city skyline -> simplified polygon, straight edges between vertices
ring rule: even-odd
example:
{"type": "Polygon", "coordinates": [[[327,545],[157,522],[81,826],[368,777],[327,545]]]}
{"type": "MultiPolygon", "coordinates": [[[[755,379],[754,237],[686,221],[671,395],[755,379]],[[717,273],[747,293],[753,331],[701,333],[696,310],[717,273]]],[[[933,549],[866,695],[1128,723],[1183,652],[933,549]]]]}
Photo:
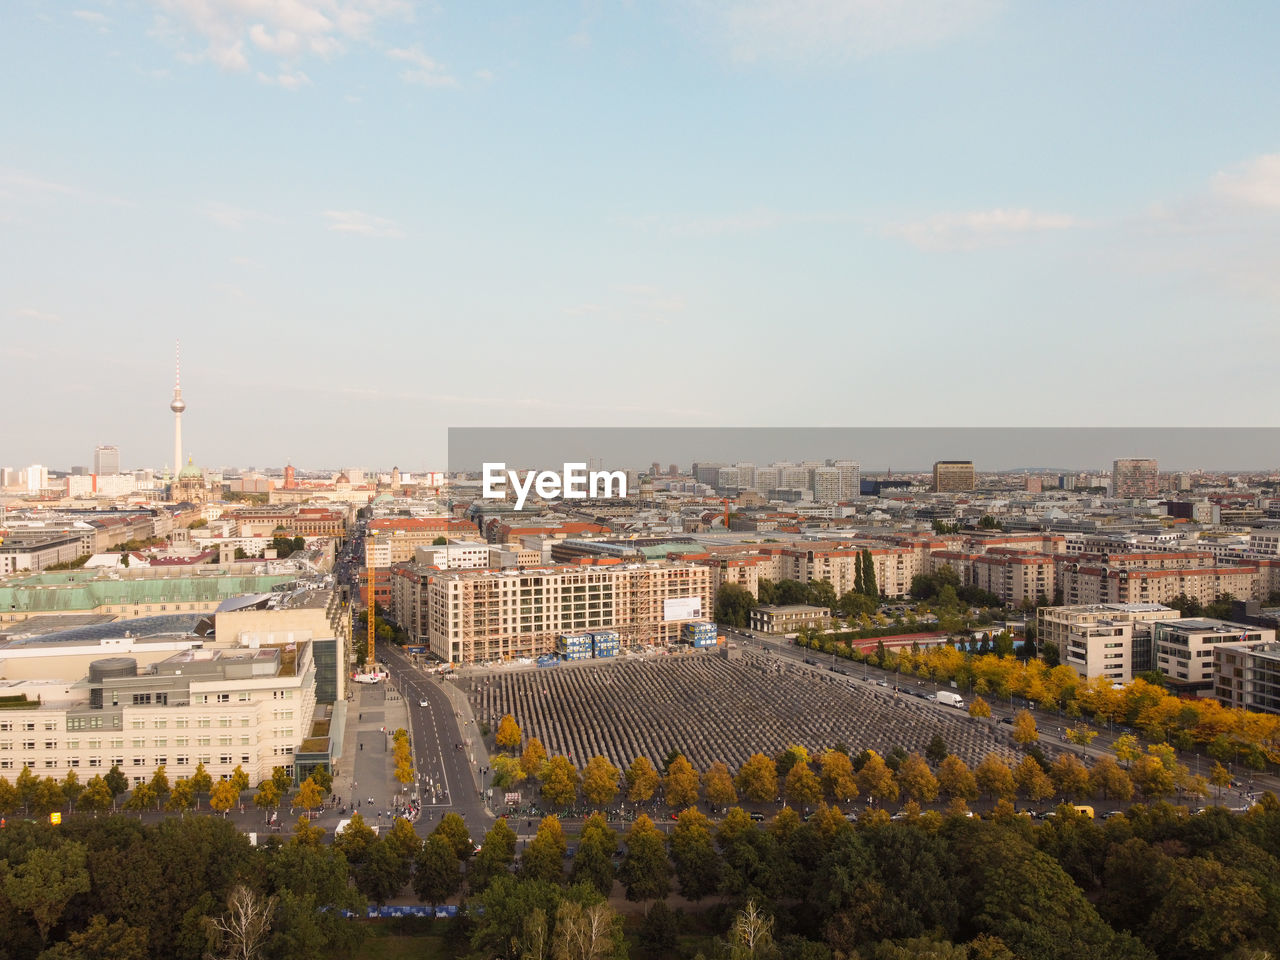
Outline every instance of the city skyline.
{"type": "Polygon", "coordinates": [[[195,462],[375,462],[404,444],[403,422],[420,424],[420,465],[439,463],[448,425],[866,425],[1239,425],[1239,407],[1187,401],[1186,366],[1212,341],[1231,345],[1231,377],[1248,385],[1250,426],[1274,424],[1280,391],[1265,360],[1277,350],[1275,257],[1280,245],[1280,69],[1270,47],[1280,16],[1272,7],[1056,5],[914,0],[894,5],[820,0],[564,7],[541,10],[346,0],[213,0],[131,5],[92,0],[70,9],[23,2],[7,13],[0,44],[13,97],[0,108],[0,250],[10,271],[0,297],[5,377],[23,415],[8,420],[6,461],[80,463],[106,437],[139,462],[163,466],[169,444],[160,409],[175,334],[187,344],[185,442],[195,462]]]}

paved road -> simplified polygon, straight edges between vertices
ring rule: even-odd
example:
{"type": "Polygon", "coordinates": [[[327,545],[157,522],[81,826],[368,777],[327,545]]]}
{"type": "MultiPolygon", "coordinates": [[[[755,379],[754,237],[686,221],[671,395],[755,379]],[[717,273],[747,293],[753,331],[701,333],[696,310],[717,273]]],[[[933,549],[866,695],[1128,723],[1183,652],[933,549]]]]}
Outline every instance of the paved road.
{"type": "Polygon", "coordinates": [[[423,673],[395,646],[383,646],[381,657],[387,666],[391,681],[404,695],[410,718],[415,765],[424,801],[418,827],[420,833],[427,834],[445,813],[455,812],[463,816],[473,837],[480,839],[494,821],[477,791],[473,753],[467,742],[479,740],[479,732],[470,726],[464,731],[449,699],[441,685],[444,681],[423,673]]]}

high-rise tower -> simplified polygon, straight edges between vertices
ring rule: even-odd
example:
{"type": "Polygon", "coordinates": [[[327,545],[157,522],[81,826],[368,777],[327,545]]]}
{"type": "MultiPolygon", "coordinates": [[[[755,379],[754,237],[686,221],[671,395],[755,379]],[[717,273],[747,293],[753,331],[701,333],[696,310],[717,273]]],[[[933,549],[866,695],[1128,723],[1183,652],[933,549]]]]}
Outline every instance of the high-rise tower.
{"type": "Polygon", "coordinates": [[[176,342],[175,355],[176,360],[175,375],[175,386],[170,408],[174,414],[174,443],[173,476],[176,480],[182,469],[182,413],[186,410],[186,405],[182,397],[180,382],[180,342],[176,342]]]}

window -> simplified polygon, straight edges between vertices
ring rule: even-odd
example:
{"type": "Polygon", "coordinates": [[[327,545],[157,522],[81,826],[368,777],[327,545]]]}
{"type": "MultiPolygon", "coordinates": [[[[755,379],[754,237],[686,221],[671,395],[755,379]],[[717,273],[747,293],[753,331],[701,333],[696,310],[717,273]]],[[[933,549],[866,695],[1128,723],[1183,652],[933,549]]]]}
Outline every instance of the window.
{"type": "Polygon", "coordinates": [[[175,728],[182,729],[186,729],[188,726],[188,719],[175,719],[175,728]]]}
{"type": "Polygon", "coordinates": [[[95,750],[100,749],[102,745],[101,739],[92,738],[87,741],[88,748],[95,750]]]}
{"type": "Polygon", "coordinates": [[[167,738],[156,738],[153,742],[154,746],[158,748],[163,748],[167,746],[167,738]]]}
{"type": "Polygon", "coordinates": [[[217,703],[226,703],[230,702],[230,693],[221,693],[217,695],[217,703]]]}
{"type": "Polygon", "coordinates": [[[14,765],[14,761],[11,759],[4,759],[0,761],[0,769],[12,769],[14,765]]]}
{"type": "Polygon", "coordinates": [[[124,759],[121,757],[112,757],[111,760],[111,766],[122,767],[124,764],[124,759]]]}
{"type": "Polygon", "coordinates": [[[32,740],[22,741],[22,749],[30,751],[30,750],[34,750],[36,746],[35,741],[32,740]]]}
{"type": "Polygon", "coordinates": [[[24,731],[35,731],[35,723],[31,721],[23,722],[22,729],[24,731]]]}
{"type": "Polygon", "coordinates": [[[131,739],[131,746],[136,749],[145,748],[145,738],[139,737],[131,739]]]}
{"type": "Polygon", "coordinates": [[[228,746],[232,745],[233,738],[229,736],[223,736],[219,738],[219,746],[228,746]]]}
{"type": "Polygon", "coordinates": [[[200,718],[197,722],[197,728],[210,728],[212,724],[211,723],[211,719],[207,718],[200,718]]]}
{"type": "Polygon", "coordinates": [[[239,702],[249,702],[251,698],[251,695],[249,691],[242,691],[238,693],[237,698],[239,702]]]}
{"type": "Polygon", "coordinates": [[[13,723],[10,721],[6,721],[4,722],[0,722],[0,731],[8,732],[13,730],[13,723]]]}
{"type": "Polygon", "coordinates": [[[0,741],[0,750],[12,750],[13,746],[13,740],[6,740],[4,741],[0,741]]]}
{"type": "Polygon", "coordinates": [[[80,746],[80,741],[77,739],[71,739],[67,741],[67,748],[70,750],[78,750],[80,746]]]}
{"type": "Polygon", "coordinates": [[[143,766],[144,762],[144,758],[135,756],[133,759],[133,765],[138,767],[143,766]]]}
{"type": "Polygon", "coordinates": [[[79,758],[75,757],[72,757],[69,762],[69,766],[72,768],[79,768],[79,758]]]}
{"type": "Polygon", "coordinates": [[[57,740],[46,740],[44,743],[44,750],[57,750],[57,740]]]}
{"type": "Polygon", "coordinates": [[[226,764],[228,765],[232,763],[232,755],[221,755],[219,758],[219,762],[222,764],[226,764]]]}
{"type": "Polygon", "coordinates": [[[44,731],[57,731],[57,721],[44,721],[44,731]]]}
{"type": "Polygon", "coordinates": [[[156,719],[153,726],[157,729],[163,729],[167,727],[167,720],[163,719],[156,719]]]}
{"type": "Polygon", "coordinates": [[[220,727],[232,727],[232,718],[228,717],[220,718],[219,723],[220,727]]]}
{"type": "Polygon", "coordinates": [[[110,747],[114,749],[118,748],[122,748],[124,744],[123,738],[112,738],[110,742],[110,747]]]}
{"type": "Polygon", "coordinates": [[[180,766],[188,765],[190,758],[185,755],[180,755],[175,758],[176,764],[180,766]]]}
{"type": "Polygon", "coordinates": [[[46,759],[43,766],[47,769],[55,769],[57,766],[57,762],[52,759],[46,759]]]}
{"type": "Polygon", "coordinates": [[[250,745],[250,736],[241,736],[240,741],[240,745],[245,746],[250,745]]]}
{"type": "Polygon", "coordinates": [[[156,759],[157,766],[163,766],[167,764],[167,757],[163,756],[158,756],[156,759]]]}
{"type": "Polygon", "coordinates": [[[89,758],[89,767],[94,768],[100,768],[102,765],[102,758],[89,758]]]}
{"type": "Polygon", "coordinates": [[[206,747],[211,745],[211,738],[207,736],[203,736],[198,738],[197,739],[197,746],[206,747]]]}

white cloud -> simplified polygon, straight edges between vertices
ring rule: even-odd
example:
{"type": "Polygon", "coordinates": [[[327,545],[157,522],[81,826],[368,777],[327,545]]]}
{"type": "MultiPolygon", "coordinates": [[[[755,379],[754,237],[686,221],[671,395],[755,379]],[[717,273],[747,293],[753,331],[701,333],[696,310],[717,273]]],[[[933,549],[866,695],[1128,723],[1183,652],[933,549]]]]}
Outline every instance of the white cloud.
{"type": "Polygon", "coordinates": [[[491,82],[496,79],[494,72],[488,69],[480,69],[474,72],[474,78],[483,82],[491,82]]]}
{"type": "Polygon", "coordinates": [[[198,209],[199,213],[217,225],[232,229],[242,229],[246,224],[256,222],[275,222],[273,218],[260,212],[215,201],[210,201],[198,209]]]}
{"type": "Polygon", "coordinates": [[[62,323],[62,317],[58,314],[29,307],[25,307],[15,310],[15,317],[24,323],[33,323],[43,325],[62,323]]]}
{"type": "Polygon", "coordinates": [[[400,76],[403,81],[424,86],[438,88],[459,86],[457,79],[449,73],[447,69],[416,46],[411,48],[399,48],[388,50],[387,55],[390,59],[410,64],[410,68],[401,72],[400,76]]]}
{"type": "Polygon", "coordinates": [[[301,71],[291,72],[282,72],[274,76],[259,72],[257,77],[260,82],[270,85],[278,85],[286,89],[295,90],[311,83],[307,74],[301,71]]]}
{"type": "Polygon", "coordinates": [[[1212,180],[1211,187],[1217,196],[1248,206],[1270,209],[1280,209],[1280,153],[1259,156],[1231,170],[1218,173],[1212,180]]]}
{"type": "Polygon", "coordinates": [[[328,222],[328,229],[332,231],[370,237],[400,238],[405,234],[394,221],[359,211],[345,211],[329,210],[322,213],[328,222]]]}
{"type": "Polygon", "coordinates": [[[621,218],[615,221],[625,226],[648,231],[657,231],[677,236],[691,237],[753,234],[795,225],[826,224],[846,224],[856,222],[857,218],[842,213],[826,213],[816,214],[779,211],[766,208],[758,208],[742,212],[688,217],[649,215],[621,218]]]}
{"type": "Polygon", "coordinates": [[[108,23],[109,19],[104,13],[94,10],[82,9],[72,10],[72,16],[83,21],[97,25],[102,26],[108,23]]]}
{"type": "Polygon", "coordinates": [[[990,16],[1003,5],[1002,0],[699,0],[691,8],[701,30],[729,49],[732,58],[745,62],[776,60],[808,62],[817,59],[872,55],[895,49],[933,45],[965,31],[990,16]]]}
{"type": "Polygon", "coordinates": [[[684,296],[647,283],[631,283],[615,285],[601,301],[587,301],[563,308],[561,312],[566,316],[577,319],[592,317],[615,324],[632,323],[652,323],[666,326],[688,310],[688,305],[684,296]]]}
{"type": "Polygon", "coordinates": [[[88,203],[116,206],[127,206],[127,202],[117,197],[88,190],[76,185],[54,181],[13,169],[0,168],[0,203],[9,202],[26,205],[41,201],[66,200],[76,200],[88,203]]]}
{"type": "MultiPolygon", "coordinates": [[[[406,0],[150,0],[158,9],[157,32],[181,47],[194,38],[203,48],[198,54],[185,53],[185,59],[207,60],[230,72],[248,72],[251,63],[247,49],[290,62],[308,56],[328,58],[342,52],[347,42],[365,40],[380,20],[410,18],[413,6],[406,0]]],[[[295,75],[286,70],[281,75],[295,75]]]]}
{"type": "Polygon", "coordinates": [[[920,249],[934,251],[966,250],[1009,242],[1023,235],[1071,229],[1083,225],[1077,218],[1064,214],[1038,212],[1027,209],[996,209],[955,214],[945,214],[918,221],[892,225],[888,229],[889,233],[906,240],[920,249]]]}

